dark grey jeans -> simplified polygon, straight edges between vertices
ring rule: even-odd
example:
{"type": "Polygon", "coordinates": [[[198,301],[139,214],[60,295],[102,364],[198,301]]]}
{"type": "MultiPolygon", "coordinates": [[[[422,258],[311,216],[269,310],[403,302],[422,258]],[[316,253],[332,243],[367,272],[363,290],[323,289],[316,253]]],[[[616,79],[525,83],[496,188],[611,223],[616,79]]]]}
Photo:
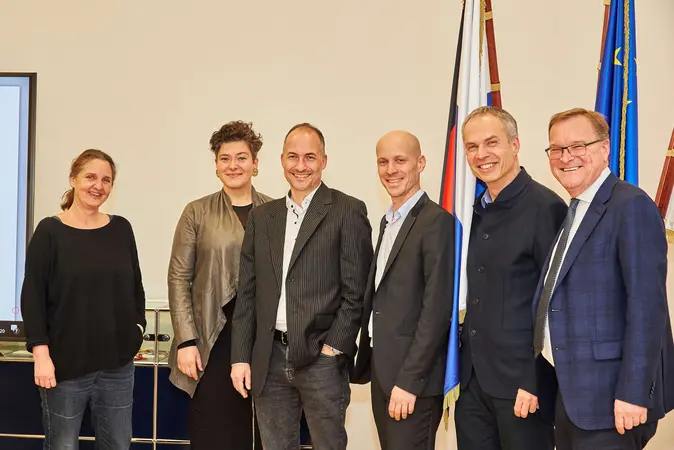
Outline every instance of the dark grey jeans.
{"type": "Polygon", "coordinates": [[[255,407],[264,450],[298,450],[300,445],[300,422],[302,410],[306,418],[313,446],[316,450],[345,450],[347,445],[347,436],[345,428],[345,420],[346,410],[350,402],[350,389],[347,366],[345,356],[330,357],[322,354],[309,366],[296,371],[288,363],[288,348],[279,342],[274,341],[269,369],[263,390],[255,400],[255,407]]]}

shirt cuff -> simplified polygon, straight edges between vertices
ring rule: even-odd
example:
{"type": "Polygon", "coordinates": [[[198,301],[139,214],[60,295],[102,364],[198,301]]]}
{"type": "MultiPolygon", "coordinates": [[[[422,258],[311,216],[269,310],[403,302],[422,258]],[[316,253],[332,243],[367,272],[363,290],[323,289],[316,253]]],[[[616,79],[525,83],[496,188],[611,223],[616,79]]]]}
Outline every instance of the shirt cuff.
{"type": "Polygon", "coordinates": [[[145,330],[143,326],[141,324],[137,324],[137,325],[141,331],[141,332],[144,336],[145,333],[145,330]]]}
{"type": "Polygon", "coordinates": [[[336,355],[340,355],[344,353],[343,352],[332,347],[328,345],[324,345],[327,347],[336,355]]]}
{"type": "Polygon", "coordinates": [[[193,340],[189,340],[182,343],[177,346],[177,349],[180,349],[192,346],[196,346],[197,344],[197,340],[195,339],[191,339],[193,340]]]}

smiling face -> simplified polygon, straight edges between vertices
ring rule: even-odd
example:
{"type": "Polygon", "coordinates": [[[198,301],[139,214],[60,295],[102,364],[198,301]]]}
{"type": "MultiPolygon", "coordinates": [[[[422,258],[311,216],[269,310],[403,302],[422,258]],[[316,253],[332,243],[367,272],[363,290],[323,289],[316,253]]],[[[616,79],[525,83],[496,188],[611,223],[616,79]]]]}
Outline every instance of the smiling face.
{"type": "Polygon", "coordinates": [[[285,141],[281,160],[284,171],[284,176],[290,185],[293,192],[293,197],[303,198],[312,191],[319,186],[321,182],[322,172],[327,166],[327,157],[322,146],[321,141],[317,134],[309,128],[297,128],[290,133],[285,141]]]}
{"type": "Polygon", "coordinates": [[[221,181],[226,189],[236,190],[249,187],[254,168],[257,168],[258,160],[254,158],[246,142],[242,141],[236,141],[223,143],[218,151],[215,163],[218,177],[221,181]]]}
{"type": "MultiPolygon", "coordinates": [[[[568,151],[564,150],[560,159],[555,160],[549,159],[551,171],[554,176],[572,197],[576,197],[581,194],[595,182],[607,166],[610,149],[609,139],[605,139],[587,146],[585,156],[571,156],[568,151]]],[[[549,139],[551,148],[568,146],[576,144],[586,144],[597,140],[598,136],[589,119],[582,116],[574,116],[556,123],[550,128],[549,139]]]]}
{"type": "Polygon", "coordinates": [[[89,209],[98,209],[106,201],[110,194],[114,180],[112,167],[107,161],[100,159],[91,159],[82,166],[82,168],[76,176],[70,178],[70,185],[74,191],[74,202],[80,206],[89,209]]]}
{"type": "Polygon", "coordinates": [[[377,144],[376,149],[378,172],[381,183],[391,198],[395,211],[420,189],[420,176],[424,169],[426,162],[425,158],[421,153],[420,145],[416,137],[406,132],[400,131],[394,131],[383,136],[377,144]]]}
{"type": "Polygon", "coordinates": [[[519,137],[515,136],[510,140],[501,120],[496,116],[485,114],[474,117],[467,122],[463,131],[463,138],[467,161],[474,175],[488,185],[490,191],[499,192],[515,178],[519,170],[518,154],[520,147],[519,137]]]}

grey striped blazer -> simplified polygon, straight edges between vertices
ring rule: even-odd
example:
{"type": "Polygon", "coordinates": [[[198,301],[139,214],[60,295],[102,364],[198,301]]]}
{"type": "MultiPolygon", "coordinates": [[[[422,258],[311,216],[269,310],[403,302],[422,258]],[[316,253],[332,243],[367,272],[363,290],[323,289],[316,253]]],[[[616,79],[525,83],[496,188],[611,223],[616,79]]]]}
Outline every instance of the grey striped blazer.
{"type": "Polygon", "coordinates": [[[324,343],[343,352],[350,357],[355,356],[357,335],[359,330],[365,287],[373,253],[370,224],[367,218],[367,210],[364,202],[321,184],[308,208],[295,243],[286,279],[282,280],[282,263],[287,211],[284,197],[253,208],[248,219],[242,247],[236,308],[232,322],[232,363],[243,362],[250,363],[252,372],[252,392],[255,397],[261,393],[268,372],[282,281],[286,283],[286,300],[290,362],[296,370],[315,362],[324,343]]]}

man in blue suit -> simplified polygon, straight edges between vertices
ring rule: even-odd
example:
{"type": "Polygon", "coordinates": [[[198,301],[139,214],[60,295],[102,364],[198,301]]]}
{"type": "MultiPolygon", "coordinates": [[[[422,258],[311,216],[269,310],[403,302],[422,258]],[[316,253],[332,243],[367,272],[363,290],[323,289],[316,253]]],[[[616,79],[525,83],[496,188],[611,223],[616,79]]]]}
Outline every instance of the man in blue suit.
{"type": "Polygon", "coordinates": [[[609,146],[609,127],[602,114],[582,109],[575,109],[554,115],[549,126],[550,147],[546,149],[552,173],[572,198],[569,211],[542,274],[534,301],[535,316],[534,347],[536,355],[543,358],[538,383],[548,389],[558,385],[555,410],[555,438],[557,450],[605,450],[642,449],[655,434],[658,420],[674,407],[674,346],[666,296],[667,243],[663,221],[655,204],[641,189],[618,179],[608,168],[609,146]]]}

